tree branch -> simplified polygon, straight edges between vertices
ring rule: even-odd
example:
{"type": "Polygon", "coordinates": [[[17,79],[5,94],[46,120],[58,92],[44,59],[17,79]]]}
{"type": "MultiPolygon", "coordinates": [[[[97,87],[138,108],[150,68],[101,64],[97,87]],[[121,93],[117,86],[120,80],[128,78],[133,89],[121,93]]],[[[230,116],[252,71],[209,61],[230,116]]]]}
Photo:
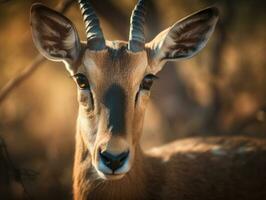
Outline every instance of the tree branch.
{"type": "Polygon", "coordinates": [[[45,61],[45,58],[39,54],[40,55],[36,56],[32,63],[26,67],[25,68],[22,72],[12,79],[7,82],[7,84],[2,87],[0,91],[0,103],[2,103],[5,98],[18,86],[19,86],[21,82],[22,82],[32,74],[40,65],[42,63],[45,61]]]}
{"type": "MultiPolygon", "coordinates": [[[[3,86],[0,90],[0,104],[4,101],[7,96],[17,87],[31,75],[32,75],[35,70],[46,60],[44,57],[39,54],[33,59],[33,62],[26,67],[16,76],[12,79],[8,81],[6,85],[3,86]]],[[[62,13],[64,13],[72,6],[75,1],[76,0],[65,0],[60,3],[57,10],[62,13]]]]}

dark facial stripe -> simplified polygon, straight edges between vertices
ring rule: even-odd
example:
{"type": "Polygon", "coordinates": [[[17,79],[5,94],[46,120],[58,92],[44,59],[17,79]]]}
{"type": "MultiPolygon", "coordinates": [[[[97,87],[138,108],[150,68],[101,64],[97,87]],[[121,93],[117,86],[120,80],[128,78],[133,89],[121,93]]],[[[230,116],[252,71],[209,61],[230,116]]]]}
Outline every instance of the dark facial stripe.
{"type": "Polygon", "coordinates": [[[104,105],[108,108],[110,113],[108,123],[108,128],[112,127],[112,133],[114,134],[125,133],[125,122],[126,102],[126,97],[124,89],[120,86],[116,84],[114,84],[109,87],[104,96],[104,105]]]}

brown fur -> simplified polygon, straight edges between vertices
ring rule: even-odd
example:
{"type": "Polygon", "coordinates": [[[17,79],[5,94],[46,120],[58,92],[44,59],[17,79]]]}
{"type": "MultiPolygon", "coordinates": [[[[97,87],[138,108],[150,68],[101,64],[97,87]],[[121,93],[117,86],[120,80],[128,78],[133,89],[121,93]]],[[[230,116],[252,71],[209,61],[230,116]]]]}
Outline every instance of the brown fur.
{"type": "Polygon", "coordinates": [[[196,200],[200,199],[209,200],[233,200],[237,199],[246,200],[266,199],[266,141],[263,139],[258,139],[243,137],[223,137],[201,138],[194,138],[177,141],[156,149],[151,150],[144,155],[139,147],[134,166],[128,174],[120,180],[112,181],[108,181],[98,180],[93,168],[91,168],[89,157],[82,161],[82,157],[86,154],[86,149],[80,147],[79,133],[77,133],[77,149],[75,157],[74,180],[74,192],[76,200],[87,199],[174,199],[182,199],[196,200]]]}

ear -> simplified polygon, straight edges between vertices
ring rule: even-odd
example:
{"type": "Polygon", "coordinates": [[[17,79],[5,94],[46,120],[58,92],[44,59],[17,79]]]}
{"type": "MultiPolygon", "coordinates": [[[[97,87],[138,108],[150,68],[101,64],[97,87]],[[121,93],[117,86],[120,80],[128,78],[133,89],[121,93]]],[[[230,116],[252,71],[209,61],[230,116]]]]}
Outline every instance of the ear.
{"type": "Polygon", "coordinates": [[[79,38],[76,30],[74,26],[71,21],[59,13],[41,4],[34,4],[31,9],[31,14],[30,19],[31,23],[33,40],[36,46],[40,53],[48,59],[54,61],[64,61],[69,64],[73,64],[79,57],[81,51],[81,47],[79,38]]]}
{"type": "Polygon", "coordinates": [[[199,52],[205,46],[213,31],[218,20],[218,11],[215,7],[211,7],[200,11],[189,16],[179,21],[159,34],[150,42],[146,46],[151,63],[151,67],[154,67],[155,73],[162,69],[163,64],[167,61],[189,58],[193,56],[199,52]]]}

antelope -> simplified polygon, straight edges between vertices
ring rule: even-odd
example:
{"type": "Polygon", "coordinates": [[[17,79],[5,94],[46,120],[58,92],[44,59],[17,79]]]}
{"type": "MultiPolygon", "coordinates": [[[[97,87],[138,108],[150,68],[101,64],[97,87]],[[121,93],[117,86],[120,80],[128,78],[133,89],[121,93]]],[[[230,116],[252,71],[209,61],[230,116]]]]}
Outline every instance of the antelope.
{"type": "Polygon", "coordinates": [[[79,109],[77,120],[77,125],[75,153],[73,176],[73,195],[75,200],[96,199],[121,199],[125,200],[160,199],[202,199],[206,200],[211,199],[266,199],[266,172],[265,141],[253,138],[241,137],[219,137],[193,138],[175,141],[169,144],[144,152],[140,146],[140,140],[145,110],[149,99],[151,86],[157,75],[167,61],[173,61],[192,57],[204,47],[214,30],[218,19],[218,8],[210,7],[197,12],[179,21],[156,36],[152,41],[145,43],[144,30],[144,24],[147,7],[145,0],[138,1],[131,15],[129,41],[109,41],[105,39],[97,17],[89,1],[85,0],[78,0],[85,25],[87,41],[80,41],[76,28],[69,19],[57,12],[41,4],[33,4],[31,11],[31,22],[33,41],[39,52],[49,60],[64,63],[67,70],[77,85],[79,109]]]}

